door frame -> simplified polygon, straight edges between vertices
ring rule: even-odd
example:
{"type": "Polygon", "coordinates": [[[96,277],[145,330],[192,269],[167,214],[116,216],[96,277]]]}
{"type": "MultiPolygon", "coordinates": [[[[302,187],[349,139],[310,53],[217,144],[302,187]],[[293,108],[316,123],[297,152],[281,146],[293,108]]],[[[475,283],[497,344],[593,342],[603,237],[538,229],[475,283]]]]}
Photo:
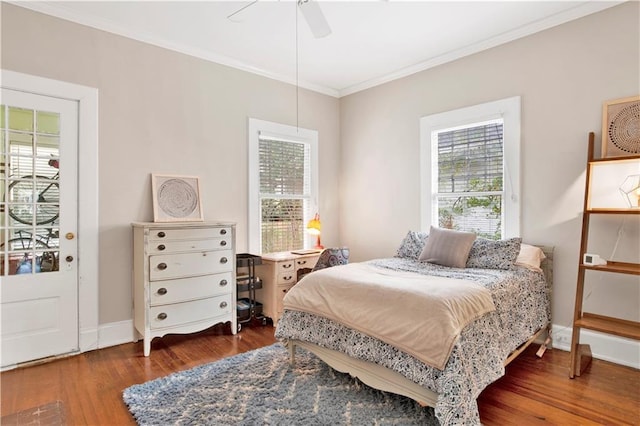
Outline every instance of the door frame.
{"type": "Polygon", "coordinates": [[[78,226],[77,230],[78,240],[78,323],[79,334],[78,338],[80,353],[99,348],[99,301],[98,297],[99,233],[98,208],[99,195],[98,180],[98,89],[75,84],[2,69],[1,74],[0,87],[40,95],[66,99],[78,102],[78,226]]]}

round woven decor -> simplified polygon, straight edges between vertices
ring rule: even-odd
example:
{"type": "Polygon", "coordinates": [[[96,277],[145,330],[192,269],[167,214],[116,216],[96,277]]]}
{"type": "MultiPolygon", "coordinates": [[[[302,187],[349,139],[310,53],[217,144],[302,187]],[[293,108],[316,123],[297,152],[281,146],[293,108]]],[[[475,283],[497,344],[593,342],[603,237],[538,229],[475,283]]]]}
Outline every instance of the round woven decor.
{"type": "Polygon", "coordinates": [[[174,178],[166,181],[161,185],[158,191],[158,204],[161,210],[170,216],[177,218],[182,218],[187,217],[193,213],[198,206],[198,199],[196,191],[188,183],[181,179],[174,178]]]}
{"type": "Polygon", "coordinates": [[[634,103],[623,108],[614,116],[609,125],[608,131],[611,142],[620,150],[633,154],[640,153],[640,103],[634,103]]]}

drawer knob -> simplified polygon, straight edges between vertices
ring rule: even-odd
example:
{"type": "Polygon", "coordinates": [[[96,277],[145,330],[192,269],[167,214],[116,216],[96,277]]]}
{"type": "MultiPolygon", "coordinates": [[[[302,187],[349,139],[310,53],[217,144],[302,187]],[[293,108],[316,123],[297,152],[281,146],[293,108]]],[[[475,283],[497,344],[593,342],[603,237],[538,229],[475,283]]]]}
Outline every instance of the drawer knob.
{"type": "Polygon", "coordinates": [[[222,240],[220,243],[221,246],[226,246],[227,243],[226,240],[222,240]]]}
{"type": "Polygon", "coordinates": [[[166,249],[165,245],[161,244],[157,246],[157,249],[160,251],[162,251],[166,249]]]}
{"type": "Polygon", "coordinates": [[[159,265],[157,266],[159,270],[165,270],[167,268],[167,264],[165,263],[159,263],[161,264],[157,264],[159,265]]]}
{"type": "Polygon", "coordinates": [[[286,281],[288,281],[292,279],[292,276],[287,276],[282,278],[286,281]]]}
{"type": "Polygon", "coordinates": [[[166,233],[162,231],[161,231],[157,233],[157,236],[160,238],[164,238],[166,235],[166,233]]]}
{"type": "Polygon", "coordinates": [[[227,285],[228,283],[226,279],[224,279],[220,281],[219,285],[222,286],[222,287],[227,285]]]}
{"type": "Polygon", "coordinates": [[[159,295],[163,295],[167,294],[167,289],[165,288],[159,288],[157,292],[159,295]]]}
{"type": "Polygon", "coordinates": [[[167,318],[167,314],[163,312],[157,315],[157,319],[160,320],[165,320],[167,318]]]}
{"type": "Polygon", "coordinates": [[[226,257],[222,257],[220,260],[220,263],[225,264],[229,261],[228,260],[226,257]]]}
{"type": "Polygon", "coordinates": [[[301,260],[297,262],[299,266],[300,265],[304,265],[308,262],[305,260],[301,260]]]}
{"type": "Polygon", "coordinates": [[[222,301],[219,306],[223,309],[227,307],[227,303],[226,301],[222,301]]]}
{"type": "Polygon", "coordinates": [[[282,265],[283,269],[288,269],[292,267],[292,264],[286,264],[282,265]]]}
{"type": "Polygon", "coordinates": [[[221,229],[220,232],[221,235],[226,235],[227,231],[226,229],[221,229]]]}

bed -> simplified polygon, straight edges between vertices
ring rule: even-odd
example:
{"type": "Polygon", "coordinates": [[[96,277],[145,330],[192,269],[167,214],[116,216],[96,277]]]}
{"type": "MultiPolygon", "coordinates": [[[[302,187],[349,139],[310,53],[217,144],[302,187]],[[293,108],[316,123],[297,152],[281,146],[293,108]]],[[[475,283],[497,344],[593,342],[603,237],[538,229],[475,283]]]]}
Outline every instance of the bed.
{"type": "Polygon", "coordinates": [[[506,365],[534,341],[545,341],[538,352],[541,357],[550,339],[553,247],[522,244],[519,238],[495,242],[479,239],[474,242],[464,267],[443,266],[420,260],[428,235],[410,230],[394,257],[338,266],[311,273],[290,290],[284,301],[284,312],[277,325],[275,336],[287,346],[291,354],[291,362],[295,362],[295,349],[299,346],[310,351],[336,370],[350,374],[371,387],[409,397],[424,405],[433,406],[440,424],[480,424],[476,400],[482,390],[504,374],[506,365]],[[489,294],[494,308],[476,315],[468,315],[465,321],[452,327],[455,338],[435,336],[425,331],[433,318],[423,319],[431,314],[415,309],[416,302],[398,298],[407,309],[397,308],[391,317],[386,307],[395,297],[378,287],[388,280],[391,287],[416,288],[431,280],[436,285],[450,286],[454,282],[477,287],[479,293],[489,294]],[[358,311],[360,306],[373,303],[364,294],[372,294],[385,302],[375,309],[381,312],[373,322],[389,325],[378,331],[374,325],[360,326],[359,321],[366,313],[358,311]],[[422,355],[435,347],[444,347],[444,364],[440,358],[441,353],[425,359],[422,355]],[[525,247],[537,260],[520,262],[525,247]],[[313,289],[322,301],[308,302],[315,298],[304,289],[313,289]],[[359,297],[344,288],[357,289],[364,285],[359,297]],[[428,344],[433,340],[444,343],[428,344]]]}

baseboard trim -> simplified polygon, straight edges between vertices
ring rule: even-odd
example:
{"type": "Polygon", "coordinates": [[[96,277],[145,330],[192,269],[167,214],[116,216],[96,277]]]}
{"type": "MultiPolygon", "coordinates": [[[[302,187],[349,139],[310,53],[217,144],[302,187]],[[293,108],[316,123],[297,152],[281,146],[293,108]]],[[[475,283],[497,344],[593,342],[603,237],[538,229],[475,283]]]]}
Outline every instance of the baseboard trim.
{"type": "MultiPolygon", "coordinates": [[[[640,369],[640,342],[633,340],[606,334],[594,332],[589,330],[581,330],[580,344],[590,344],[593,358],[599,359],[630,367],[640,369]]],[[[570,351],[572,335],[572,328],[555,324],[552,326],[553,344],[553,348],[570,351]]]]}
{"type": "Polygon", "coordinates": [[[109,347],[132,342],[134,341],[134,331],[133,320],[128,320],[122,321],[99,325],[98,334],[99,339],[98,344],[98,349],[109,347]]]}

